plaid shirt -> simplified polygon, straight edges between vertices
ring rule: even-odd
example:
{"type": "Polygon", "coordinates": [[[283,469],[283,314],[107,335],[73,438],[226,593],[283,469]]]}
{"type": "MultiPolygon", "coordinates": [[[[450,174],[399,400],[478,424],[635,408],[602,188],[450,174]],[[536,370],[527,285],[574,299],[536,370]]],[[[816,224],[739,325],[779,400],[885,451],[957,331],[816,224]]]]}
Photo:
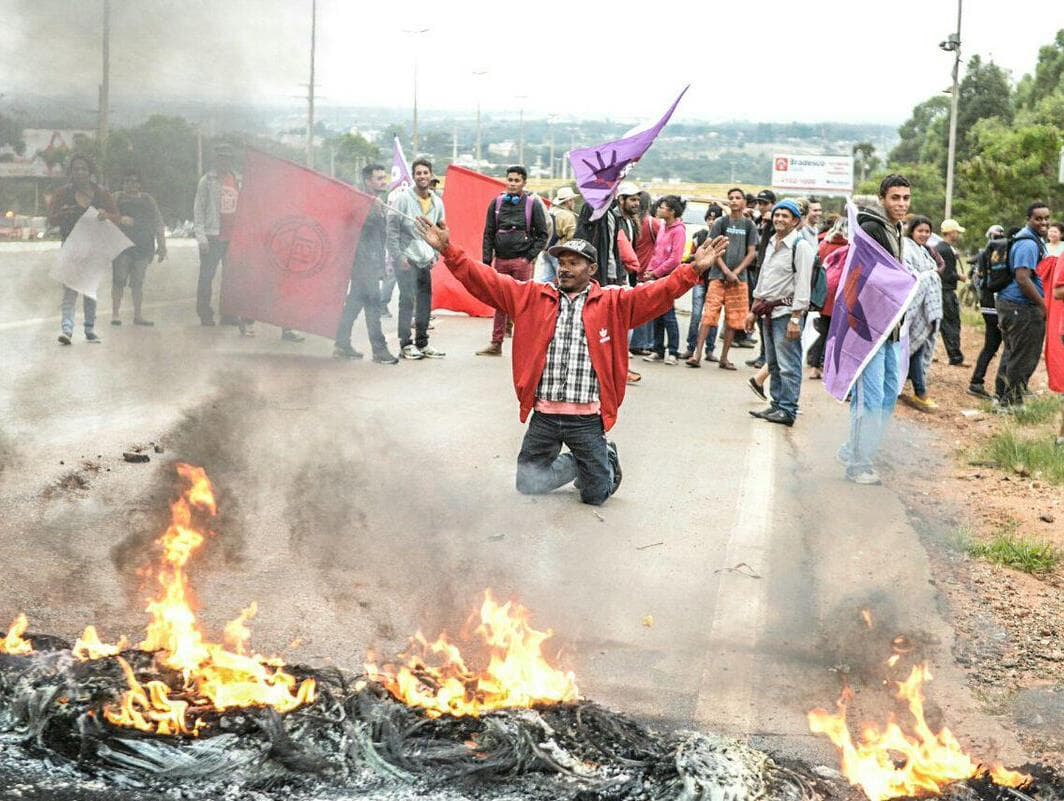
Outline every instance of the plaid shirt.
{"type": "Polygon", "coordinates": [[[571,299],[563,292],[559,292],[559,307],[554,335],[548,347],[545,367],[536,392],[536,398],[547,401],[580,404],[598,403],[600,396],[599,383],[591,362],[582,316],[582,311],[589,292],[589,287],[571,299]]]}

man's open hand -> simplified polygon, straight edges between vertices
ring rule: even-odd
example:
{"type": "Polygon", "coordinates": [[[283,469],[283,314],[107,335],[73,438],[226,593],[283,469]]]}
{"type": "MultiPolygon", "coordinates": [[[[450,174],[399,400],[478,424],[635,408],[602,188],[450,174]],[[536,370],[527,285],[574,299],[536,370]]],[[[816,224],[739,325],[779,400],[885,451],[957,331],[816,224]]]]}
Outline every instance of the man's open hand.
{"type": "Polygon", "coordinates": [[[701,274],[706,272],[726,252],[728,244],[728,238],[725,234],[711,240],[707,239],[705,243],[695,252],[692,264],[696,271],[701,274]]]}
{"type": "Polygon", "coordinates": [[[449,231],[445,223],[442,219],[437,226],[433,224],[424,216],[417,218],[416,227],[419,234],[434,250],[441,251],[449,245],[449,231]]]}

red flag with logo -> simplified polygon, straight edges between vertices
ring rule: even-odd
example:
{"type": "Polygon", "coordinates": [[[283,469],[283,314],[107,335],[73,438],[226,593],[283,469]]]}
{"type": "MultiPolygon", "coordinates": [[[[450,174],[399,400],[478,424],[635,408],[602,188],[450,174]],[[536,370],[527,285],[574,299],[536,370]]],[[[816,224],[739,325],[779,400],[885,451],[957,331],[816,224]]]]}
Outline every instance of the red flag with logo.
{"type": "Polygon", "coordinates": [[[348,185],[301,166],[250,148],[246,154],[244,177],[223,275],[221,313],[236,316],[334,338],[342,312],[363,221],[375,200],[348,185]]]}
{"type": "MultiPolygon", "coordinates": [[[[503,182],[461,167],[451,166],[446,171],[444,188],[445,218],[452,241],[478,261],[481,257],[484,226],[488,207],[506,187],[503,182]]],[[[473,297],[450,272],[440,259],[432,273],[433,292],[432,309],[443,309],[465,313],[477,317],[492,317],[495,309],[473,297]]]]}

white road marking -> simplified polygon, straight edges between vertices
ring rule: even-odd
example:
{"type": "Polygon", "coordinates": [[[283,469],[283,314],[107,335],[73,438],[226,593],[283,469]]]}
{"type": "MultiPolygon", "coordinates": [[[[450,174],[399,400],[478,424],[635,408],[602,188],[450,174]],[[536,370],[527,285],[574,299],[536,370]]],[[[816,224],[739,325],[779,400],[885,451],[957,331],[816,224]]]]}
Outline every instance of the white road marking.
{"type": "Polygon", "coordinates": [[[778,438],[785,433],[776,426],[759,427],[755,422],[736,505],[733,527],[725,548],[709,639],[711,651],[700,685],[696,711],[698,721],[708,720],[734,734],[747,733],[754,730],[756,663],[756,651],[763,625],[771,529],[774,507],[775,461],[778,438]],[[729,570],[745,563],[750,569],[729,570]],[[752,571],[761,578],[743,575],[752,571]]]}

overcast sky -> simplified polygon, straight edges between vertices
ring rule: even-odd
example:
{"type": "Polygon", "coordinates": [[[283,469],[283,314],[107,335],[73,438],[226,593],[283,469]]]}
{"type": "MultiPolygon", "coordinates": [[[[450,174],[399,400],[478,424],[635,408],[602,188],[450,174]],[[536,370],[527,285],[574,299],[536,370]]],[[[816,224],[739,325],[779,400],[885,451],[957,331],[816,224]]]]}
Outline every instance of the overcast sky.
{"type": "MultiPolygon", "coordinates": [[[[902,122],[916,103],[949,86],[952,57],[937,47],[956,24],[956,0],[919,0],[811,2],[711,3],[701,0],[662,2],[472,2],[468,0],[401,0],[395,1],[318,0],[318,91],[323,103],[402,107],[411,101],[416,48],[420,67],[419,97],[422,107],[472,113],[480,94],[484,109],[498,112],[523,106],[529,116],[555,114],[630,119],[659,115],[686,82],[693,85],[674,118],[719,120],[902,122]],[[429,27],[424,35],[402,32],[429,27]]],[[[310,0],[112,0],[112,106],[125,94],[230,99],[276,101],[304,94],[309,64],[310,0]]],[[[0,72],[9,91],[84,96],[89,109],[95,104],[100,65],[101,0],[0,0],[5,30],[0,47],[0,72]]],[[[989,55],[1016,78],[1033,69],[1038,51],[1064,24],[1063,0],[964,0],[963,53],[989,55]]]]}

